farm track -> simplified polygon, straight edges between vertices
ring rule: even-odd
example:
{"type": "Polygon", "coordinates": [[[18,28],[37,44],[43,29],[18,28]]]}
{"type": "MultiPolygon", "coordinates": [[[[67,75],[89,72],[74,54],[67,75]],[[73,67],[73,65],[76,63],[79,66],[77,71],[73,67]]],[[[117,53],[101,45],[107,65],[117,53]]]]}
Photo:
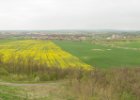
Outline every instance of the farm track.
{"type": "Polygon", "coordinates": [[[130,50],[140,51],[140,48],[134,48],[126,47],[118,46],[111,44],[112,45],[108,44],[110,45],[106,44],[97,43],[95,44],[101,45],[106,47],[117,48],[121,49],[130,50]]]}
{"type": "Polygon", "coordinates": [[[11,86],[48,86],[48,84],[51,85],[55,85],[59,83],[52,82],[54,83],[14,83],[4,82],[0,82],[0,85],[11,86]]]}
{"type": "Polygon", "coordinates": [[[129,50],[133,50],[140,51],[140,48],[132,48],[126,47],[116,46],[112,46],[110,47],[117,48],[129,50]]]}
{"type": "MultiPolygon", "coordinates": [[[[67,81],[59,81],[55,82],[41,83],[16,83],[4,82],[0,82],[0,86],[12,87],[16,87],[18,90],[15,92],[6,91],[0,90],[0,95],[1,93],[6,95],[8,96],[9,94],[10,98],[13,97],[22,98],[20,99],[15,99],[18,100],[25,100],[23,99],[28,100],[45,100],[47,99],[42,99],[44,98],[48,98],[47,100],[55,100],[58,98],[58,99],[59,100],[59,98],[62,98],[60,97],[55,96],[58,95],[61,91],[63,89],[62,84],[63,84],[67,81]]],[[[4,100],[2,99],[0,98],[0,100],[4,100]]]]}

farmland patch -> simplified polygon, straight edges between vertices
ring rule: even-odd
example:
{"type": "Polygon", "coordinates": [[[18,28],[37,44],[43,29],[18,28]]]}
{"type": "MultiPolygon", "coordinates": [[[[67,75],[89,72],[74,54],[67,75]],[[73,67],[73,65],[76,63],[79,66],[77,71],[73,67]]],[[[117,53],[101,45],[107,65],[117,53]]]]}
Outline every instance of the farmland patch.
{"type": "Polygon", "coordinates": [[[86,69],[90,69],[91,66],[85,63],[84,63],[78,58],[65,51],[64,51],[58,46],[52,42],[51,41],[47,41],[37,40],[39,41],[33,40],[22,40],[18,41],[14,41],[6,43],[3,45],[0,44],[0,61],[5,64],[9,63],[13,63],[19,65],[20,68],[20,65],[27,67],[31,65],[29,64],[36,63],[42,66],[52,67],[67,68],[71,67],[74,68],[81,68],[79,67],[86,69]]]}

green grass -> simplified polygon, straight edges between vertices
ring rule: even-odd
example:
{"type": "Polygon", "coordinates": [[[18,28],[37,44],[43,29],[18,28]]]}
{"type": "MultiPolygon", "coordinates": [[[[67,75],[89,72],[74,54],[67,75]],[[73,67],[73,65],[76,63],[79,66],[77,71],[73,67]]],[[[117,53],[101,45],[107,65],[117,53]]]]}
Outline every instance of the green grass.
{"type": "MultiPolygon", "coordinates": [[[[101,68],[118,67],[138,67],[140,64],[140,51],[136,50],[137,51],[125,49],[112,47],[108,46],[104,46],[101,44],[93,44],[87,41],[81,41],[83,42],[77,41],[62,41],[56,40],[58,41],[53,41],[58,45],[64,50],[78,57],[83,61],[95,67],[101,68]]],[[[137,46],[137,43],[136,44],[137,46]]]]}
{"type": "Polygon", "coordinates": [[[120,41],[112,43],[117,46],[125,47],[132,48],[140,48],[140,41],[129,41],[123,42],[120,41]]]}
{"type": "Polygon", "coordinates": [[[0,85],[0,100],[2,99],[3,100],[21,100],[26,99],[22,97],[20,93],[21,93],[22,90],[19,88],[12,86],[8,86],[0,85]]]}

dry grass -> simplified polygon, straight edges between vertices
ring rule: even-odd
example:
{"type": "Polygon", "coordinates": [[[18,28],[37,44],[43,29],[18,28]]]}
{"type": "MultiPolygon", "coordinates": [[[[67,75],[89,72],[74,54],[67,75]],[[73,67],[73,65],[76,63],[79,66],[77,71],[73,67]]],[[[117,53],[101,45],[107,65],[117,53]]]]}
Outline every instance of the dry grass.
{"type": "Polygon", "coordinates": [[[140,68],[121,68],[119,69],[115,69],[101,70],[97,70],[89,75],[80,79],[71,80],[68,86],[69,90],[70,88],[69,95],[70,95],[77,99],[71,99],[74,100],[140,100],[140,68]]]}
{"type": "MultiPolygon", "coordinates": [[[[63,72],[67,73],[67,80],[62,81],[54,81],[51,83],[45,83],[41,85],[39,83],[31,85],[17,85],[22,88],[23,88],[24,91],[23,96],[24,94],[26,98],[34,100],[140,100],[140,68],[116,68],[112,69],[104,69],[106,70],[100,69],[89,72],[81,70],[74,70],[70,69],[61,71],[62,70],[58,69],[55,71],[56,69],[52,69],[47,71],[56,73],[56,75],[66,75],[61,73],[63,73],[63,72]]],[[[63,80],[63,77],[59,77],[58,79],[62,79],[63,80]]]]}

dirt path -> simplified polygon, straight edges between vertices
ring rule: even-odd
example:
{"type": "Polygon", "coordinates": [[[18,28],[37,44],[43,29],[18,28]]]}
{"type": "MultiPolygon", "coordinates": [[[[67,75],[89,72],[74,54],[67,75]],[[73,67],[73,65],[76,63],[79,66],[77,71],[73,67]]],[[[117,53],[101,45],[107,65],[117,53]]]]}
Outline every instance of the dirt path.
{"type": "Polygon", "coordinates": [[[132,47],[134,48],[128,47],[119,46],[112,44],[111,45],[105,44],[97,43],[95,44],[101,45],[107,47],[116,48],[128,50],[140,51],[140,48],[136,48],[132,47]]]}
{"type": "Polygon", "coordinates": [[[51,82],[45,83],[14,83],[4,82],[0,82],[0,85],[13,86],[41,86],[54,85],[59,84],[55,82],[49,83],[51,82]]]}
{"type": "Polygon", "coordinates": [[[13,89],[14,92],[7,90],[9,91],[5,90],[0,90],[0,93],[2,93],[8,96],[11,95],[9,96],[14,96],[23,98],[27,98],[29,100],[65,100],[63,95],[61,96],[60,94],[64,94],[65,92],[65,90],[63,84],[67,81],[53,81],[55,82],[39,83],[16,83],[4,82],[0,82],[0,86],[16,87],[17,89],[16,93],[13,89]],[[43,99],[44,98],[46,99],[43,99]]]}

